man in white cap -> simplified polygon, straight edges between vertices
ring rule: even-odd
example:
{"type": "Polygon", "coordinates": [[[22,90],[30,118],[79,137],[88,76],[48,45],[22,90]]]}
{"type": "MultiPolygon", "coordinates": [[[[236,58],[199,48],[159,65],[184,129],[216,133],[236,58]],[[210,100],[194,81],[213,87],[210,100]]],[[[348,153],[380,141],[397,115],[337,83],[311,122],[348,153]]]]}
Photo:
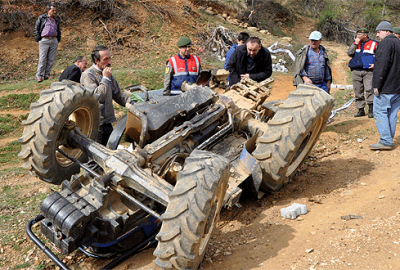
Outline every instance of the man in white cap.
{"type": "Polygon", "coordinates": [[[386,21],[382,21],[376,28],[377,36],[380,41],[375,52],[375,61],[373,73],[373,79],[372,86],[374,90],[373,112],[377,129],[380,135],[380,139],[378,143],[370,145],[370,150],[389,150],[393,148],[393,139],[395,134],[397,118],[397,114],[400,108],[400,78],[399,74],[400,64],[400,41],[393,33],[393,29],[390,23],[386,21]]]}
{"type": "Polygon", "coordinates": [[[330,87],[332,80],[332,74],[327,53],[325,48],[320,45],[322,40],[322,35],[319,31],[314,31],[309,35],[310,44],[302,47],[296,54],[294,68],[294,79],[293,84],[297,86],[302,83],[307,83],[312,84],[322,89],[328,93],[330,92],[330,87]]]}

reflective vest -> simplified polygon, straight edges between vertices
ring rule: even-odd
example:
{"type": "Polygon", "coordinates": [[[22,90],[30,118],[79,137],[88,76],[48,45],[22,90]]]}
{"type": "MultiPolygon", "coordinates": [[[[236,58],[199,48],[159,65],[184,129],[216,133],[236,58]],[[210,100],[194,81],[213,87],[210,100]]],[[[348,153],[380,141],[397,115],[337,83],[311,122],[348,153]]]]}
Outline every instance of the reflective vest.
{"type": "Polygon", "coordinates": [[[173,76],[171,80],[171,95],[177,95],[182,93],[181,88],[182,82],[186,81],[189,83],[194,83],[197,79],[199,74],[200,66],[200,58],[191,54],[188,59],[183,59],[179,54],[167,60],[172,66],[174,72],[173,76]]]}
{"type": "Polygon", "coordinates": [[[366,62],[367,61],[372,64],[373,64],[373,55],[375,54],[375,50],[378,44],[378,42],[374,40],[370,39],[364,43],[360,42],[357,47],[355,54],[351,60],[350,61],[348,66],[353,70],[354,69],[369,69],[364,67],[369,63],[364,63],[364,66],[362,61],[366,62]]]}

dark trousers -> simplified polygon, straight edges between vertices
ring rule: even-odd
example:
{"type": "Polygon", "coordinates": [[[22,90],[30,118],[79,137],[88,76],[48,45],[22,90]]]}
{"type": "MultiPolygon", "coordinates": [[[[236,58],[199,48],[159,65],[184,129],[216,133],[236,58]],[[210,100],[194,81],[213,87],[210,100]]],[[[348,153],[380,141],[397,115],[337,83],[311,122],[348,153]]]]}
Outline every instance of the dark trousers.
{"type": "Polygon", "coordinates": [[[99,129],[99,132],[97,141],[101,144],[105,146],[106,146],[109,138],[113,130],[113,127],[111,123],[104,123],[106,124],[102,124],[99,129]]]}

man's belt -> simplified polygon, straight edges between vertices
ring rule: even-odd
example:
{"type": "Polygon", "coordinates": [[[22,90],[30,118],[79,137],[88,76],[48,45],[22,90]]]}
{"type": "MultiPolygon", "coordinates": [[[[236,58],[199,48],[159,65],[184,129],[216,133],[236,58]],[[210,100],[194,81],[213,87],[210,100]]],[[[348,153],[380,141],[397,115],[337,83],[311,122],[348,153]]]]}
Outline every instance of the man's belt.
{"type": "Polygon", "coordinates": [[[51,37],[45,36],[42,38],[51,39],[57,38],[55,37],[51,37]]]}

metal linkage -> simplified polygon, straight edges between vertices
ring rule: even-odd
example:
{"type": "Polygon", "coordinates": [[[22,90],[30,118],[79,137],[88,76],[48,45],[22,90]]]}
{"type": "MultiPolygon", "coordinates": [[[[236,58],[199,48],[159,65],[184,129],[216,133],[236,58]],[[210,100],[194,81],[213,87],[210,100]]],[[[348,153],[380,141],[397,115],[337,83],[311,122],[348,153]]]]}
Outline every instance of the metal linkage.
{"type": "Polygon", "coordinates": [[[145,205],[138,200],[128,194],[124,191],[112,184],[109,186],[115,191],[119,193],[119,194],[132,202],[151,215],[162,221],[162,220],[161,216],[145,205]]]}
{"type": "Polygon", "coordinates": [[[92,170],[88,167],[76,159],[72,157],[59,148],[56,150],[66,157],[72,161],[77,164],[82,168],[94,176],[98,178],[102,177],[94,171],[92,170]]]}

